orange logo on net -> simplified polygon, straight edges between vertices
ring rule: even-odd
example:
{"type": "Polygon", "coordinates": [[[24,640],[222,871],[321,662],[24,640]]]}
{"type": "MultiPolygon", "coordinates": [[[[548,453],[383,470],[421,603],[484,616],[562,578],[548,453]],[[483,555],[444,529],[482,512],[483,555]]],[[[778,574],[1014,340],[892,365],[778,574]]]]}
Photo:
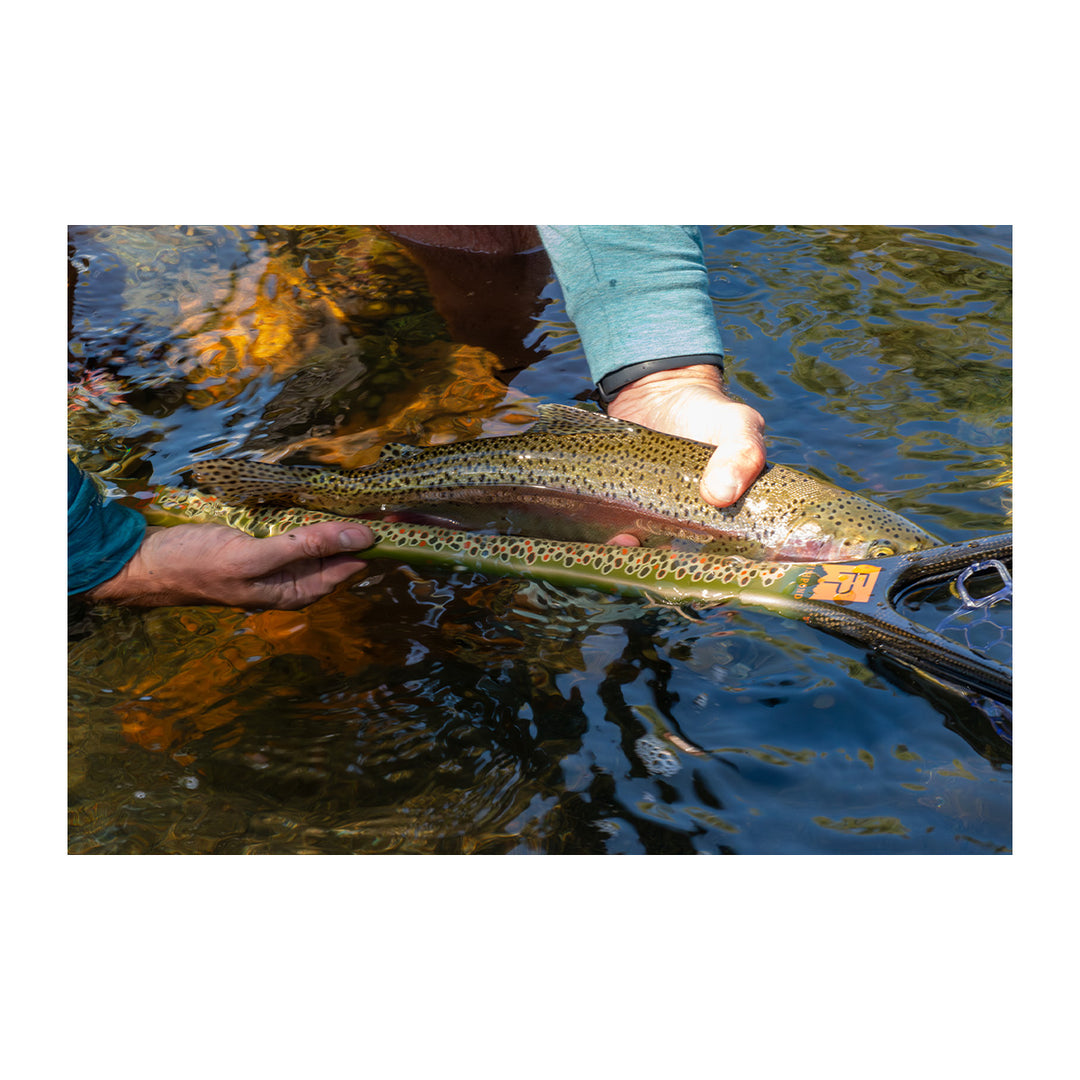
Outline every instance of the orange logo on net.
{"type": "Polygon", "coordinates": [[[851,565],[823,564],[824,577],[819,578],[810,599],[846,602],[864,602],[870,599],[881,568],[873,565],[851,565]]]}

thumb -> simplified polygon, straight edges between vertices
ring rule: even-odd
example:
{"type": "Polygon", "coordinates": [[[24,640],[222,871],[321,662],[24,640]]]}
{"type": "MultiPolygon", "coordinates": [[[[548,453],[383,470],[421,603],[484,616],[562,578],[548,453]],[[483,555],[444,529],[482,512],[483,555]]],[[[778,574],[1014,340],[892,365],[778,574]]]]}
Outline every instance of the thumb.
{"type": "Polygon", "coordinates": [[[258,559],[261,572],[265,573],[301,559],[322,559],[358,551],[374,544],[374,536],[367,527],[356,523],[342,524],[334,522],[323,522],[301,527],[259,540],[258,559]]]}
{"type": "Polygon", "coordinates": [[[719,507],[726,507],[736,502],[745,492],[760,473],[765,463],[764,444],[760,438],[745,441],[733,447],[731,444],[718,446],[709,460],[701,480],[701,495],[704,501],[719,507]]]}

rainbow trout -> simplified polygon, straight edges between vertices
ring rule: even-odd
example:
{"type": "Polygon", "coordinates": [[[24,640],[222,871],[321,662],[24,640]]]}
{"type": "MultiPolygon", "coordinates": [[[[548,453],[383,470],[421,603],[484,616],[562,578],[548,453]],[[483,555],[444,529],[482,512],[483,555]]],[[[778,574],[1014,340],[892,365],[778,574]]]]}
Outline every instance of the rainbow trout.
{"type": "Polygon", "coordinates": [[[349,472],[318,467],[288,466],[225,458],[203,461],[193,469],[197,485],[230,503],[251,506],[297,507],[351,517],[397,516],[416,522],[572,541],[603,542],[617,533],[631,533],[649,547],[687,541],[715,554],[734,554],[756,559],[819,560],[889,556],[932,546],[939,541],[905,518],[835,486],[781,465],[769,465],[738,502],[728,508],[716,508],[701,500],[698,481],[714,448],[706,444],[660,433],[592,411],[556,404],[543,404],[538,422],[525,434],[470,440],[427,448],[388,446],[375,464],[349,472]]]}

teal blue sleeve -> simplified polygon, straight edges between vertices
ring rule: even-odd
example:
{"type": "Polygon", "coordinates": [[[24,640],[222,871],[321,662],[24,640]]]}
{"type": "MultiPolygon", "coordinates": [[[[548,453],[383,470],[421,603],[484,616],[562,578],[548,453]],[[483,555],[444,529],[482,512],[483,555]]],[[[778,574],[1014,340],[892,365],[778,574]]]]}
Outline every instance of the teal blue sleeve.
{"type": "Polygon", "coordinates": [[[568,314],[579,332],[593,380],[597,382],[619,369],[646,361],[701,354],[724,355],[709,290],[700,232],[696,226],[537,226],[564,294],[568,314]]]}
{"type": "Polygon", "coordinates": [[[145,533],[146,523],[141,514],[114,501],[106,502],[90,477],[79,470],[69,458],[68,465],[69,492],[68,497],[68,546],[69,596],[82,593],[114,577],[138,550],[145,533]]]}

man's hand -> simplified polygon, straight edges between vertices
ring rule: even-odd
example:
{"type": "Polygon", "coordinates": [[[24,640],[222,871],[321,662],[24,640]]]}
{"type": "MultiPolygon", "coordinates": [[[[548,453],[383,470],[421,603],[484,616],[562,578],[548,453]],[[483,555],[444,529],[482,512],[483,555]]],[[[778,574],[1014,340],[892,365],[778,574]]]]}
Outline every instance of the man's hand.
{"type": "Polygon", "coordinates": [[[365,567],[353,553],[374,543],[372,532],[361,524],[340,525],[331,521],[302,527],[260,540],[221,524],[194,524],[148,529],[138,552],[118,574],[85,594],[92,601],[108,601],[145,607],[207,604],[291,610],[307,606],[365,567]]]}
{"type": "Polygon", "coordinates": [[[732,400],[725,394],[719,369],[705,364],[647,375],[621,389],[607,408],[609,415],[659,431],[715,445],[715,449],[701,480],[701,496],[707,502],[720,507],[734,503],[758,476],[765,464],[764,420],[755,409],[732,400]]]}

